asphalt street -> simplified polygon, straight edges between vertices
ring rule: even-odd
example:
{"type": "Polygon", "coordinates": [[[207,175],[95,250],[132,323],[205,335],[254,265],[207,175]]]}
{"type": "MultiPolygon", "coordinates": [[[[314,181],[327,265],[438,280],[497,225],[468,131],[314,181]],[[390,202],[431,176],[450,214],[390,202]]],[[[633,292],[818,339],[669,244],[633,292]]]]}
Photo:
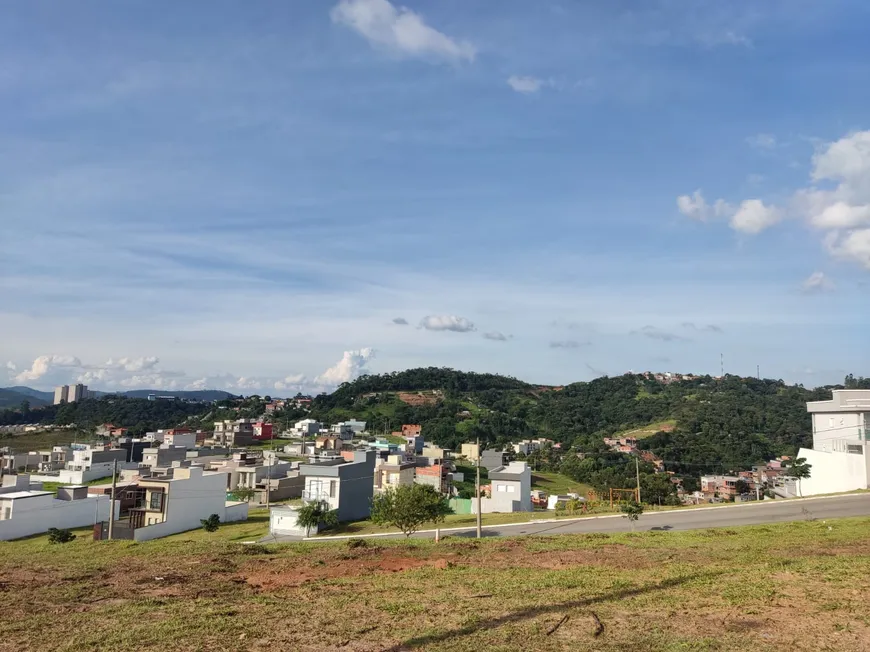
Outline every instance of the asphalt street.
{"type": "MultiPolygon", "coordinates": [[[[645,513],[635,524],[635,531],[669,531],[768,524],[802,520],[822,520],[849,517],[870,516],[870,494],[852,494],[840,496],[817,498],[763,501],[742,504],[645,513]]],[[[506,536],[574,534],[600,532],[625,532],[631,529],[626,519],[616,515],[603,516],[564,520],[546,520],[515,524],[484,526],[483,533],[485,537],[506,536]]],[[[475,537],[474,526],[461,528],[442,528],[441,536],[475,537]]],[[[354,538],[363,538],[358,535],[338,537],[319,537],[308,539],[314,541],[354,538]]],[[[260,541],[297,541],[301,539],[289,537],[267,537],[260,541]]],[[[434,529],[414,533],[415,537],[434,538],[434,529]]],[[[395,537],[403,535],[366,535],[395,537]]]]}

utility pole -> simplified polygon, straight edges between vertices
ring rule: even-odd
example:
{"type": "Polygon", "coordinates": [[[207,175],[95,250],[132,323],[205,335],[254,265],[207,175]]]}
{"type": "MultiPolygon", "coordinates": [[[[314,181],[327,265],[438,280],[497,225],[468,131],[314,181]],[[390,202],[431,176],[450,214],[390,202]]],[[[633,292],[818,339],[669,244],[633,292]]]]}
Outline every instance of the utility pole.
{"type": "Polygon", "coordinates": [[[477,450],[478,454],[477,458],[476,477],[476,494],[477,492],[476,501],[477,508],[476,529],[476,535],[478,539],[482,538],[482,519],[481,508],[482,502],[481,498],[480,477],[481,451],[480,453],[480,440],[478,436],[477,441],[477,450]]]}
{"type": "Polygon", "coordinates": [[[637,495],[637,500],[639,504],[641,500],[640,484],[639,465],[639,454],[636,453],[635,459],[636,461],[636,475],[637,489],[636,487],[637,495]]]}
{"type": "Polygon", "coordinates": [[[110,507],[109,516],[108,537],[109,541],[113,539],[114,525],[114,510],[116,495],[117,467],[117,457],[113,461],[113,467],[111,491],[110,507]]]}

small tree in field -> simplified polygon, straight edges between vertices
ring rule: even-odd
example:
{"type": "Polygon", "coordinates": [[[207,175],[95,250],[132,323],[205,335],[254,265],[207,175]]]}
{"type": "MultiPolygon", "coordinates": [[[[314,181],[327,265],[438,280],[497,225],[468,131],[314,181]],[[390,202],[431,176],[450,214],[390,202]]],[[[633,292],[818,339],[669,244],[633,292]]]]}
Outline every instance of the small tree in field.
{"type": "Polygon", "coordinates": [[[48,528],[48,539],[50,544],[61,544],[70,542],[76,538],[76,535],[72,534],[69,529],[48,528]]]}
{"type": "Polygon", "coordinates": [[[372,498],[371,521],[377,524],[397,527],[409,538],[423,523],[437,523],[443,521],[444,517],[452,512],[447,500],[430,485],[412,484],[390,489],[372,498]]]}
{"type": "Polygon", "coordinates": [[[643,505],[633,500],[622,504],[620,508],[623,513],[623,517],[628,519],[629,521],[632,533],[634,530],[634,524],[642,514],[644,510],[643,505]]]}
{"type": "Polygon", "coordinates": [[[216,531],[219,527],[220,523],[220,519],[218,514],[212,514],[206,519],[201,519],[201,523],[203,528],[206,532],[212,532],[216,531]]]}
{"type": "Polygon", "coordinates": [[[811,464],[807,463],[806,458],[795,458],[789,462],[786,468],[786,473],[790,476],[796,478],[798,482],[799,495],[802,497],[802,479],[809,478],[811,475],[811,464]]]}
{"type": "Polygon", "coordinates": [[[255,489],[249,488],[237,488],[230,493],[230,495],[234,500],[244,502],[248,502],[256,496],[257,492],[255,489]]]}
{"type": "Polygon", "coordinates": [[[327,502],[323,501],[314,501],[305,504],[297,510],[297,524],[306,529],[306,537],[310,534],[311,528],[318,528],[322,527],[327,528],[336,526],[338,522],[337,510],[330,510],[327,502]]]}

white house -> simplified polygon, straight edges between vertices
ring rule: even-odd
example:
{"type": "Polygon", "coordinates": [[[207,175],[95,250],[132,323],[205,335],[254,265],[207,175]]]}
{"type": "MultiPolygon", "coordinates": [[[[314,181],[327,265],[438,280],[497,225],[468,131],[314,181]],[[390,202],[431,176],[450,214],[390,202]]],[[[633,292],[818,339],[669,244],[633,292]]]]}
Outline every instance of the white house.
{"type": "Polygon", "coordinates": [[[798,456],[804,458],[811,465],[810,476],[797,484],[798,492],[803,496],[870,488],[870,447],[868,441],[870,422],[870,390],[834,390],[830,401],[807,402],[807,410],[812,415],[813,431],[813,449],[799,449],[798,456]]]}
{"type": "Polygon", "coordinates": [[[170,447],[183,447],[187,449],[193,449],[196,445],[196,433],[192,432],[172,432],[166,434],[163,440],[163,446],[170,447]]]}
{"type": "MultiPolygon", "coordinates": [[[[490,497],[481,499],[481,513],[502,512],[523,512],[532,511],[531,494],[531,471],[527,463],[514,461],[505,466],[495,468],[488,473],[491,485],[490,497]]],[[[476,501],[472,499],[472,511],[476,514],[476,501]]]]}
{"type": "MultiPolygon", "coordinates": [[[[181,466],[180,462],[175,462],[170,475],[142,479],[137,482],[139,489],[145,489],[145,496],[142,503],[131,509],[130,523],[131,535],[126,537],[140,542],[201,527],[201,521],[216,513],[222,522],[248,520],[248,502],[228,502],[226,498],[227,474],[222,472],[207,472],[200,466],[181,466]]],[[[116,533],[122,530],[116,526],[116,533]]]]}
{"type": "MultiPolygon", "coordinates": [[[[45,532],[50,528],[72,528],[89,526],[100,520],[108,519],[110,511],[110,498],[106,496],[89,495],[87,486],[67,486],[58,488],[57,498],[49,491],[24,490],[0,494],[0,540],[11,540],[45,532]]],[[[116,517],[121,503],[116,503],[116,517]]]]}

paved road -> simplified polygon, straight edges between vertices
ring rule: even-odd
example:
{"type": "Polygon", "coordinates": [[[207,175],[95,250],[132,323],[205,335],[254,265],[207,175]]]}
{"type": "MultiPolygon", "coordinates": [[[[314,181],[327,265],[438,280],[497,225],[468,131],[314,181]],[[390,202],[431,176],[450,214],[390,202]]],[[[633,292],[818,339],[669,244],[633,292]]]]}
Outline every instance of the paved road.
{"type": "MultiPolygon", "coordinates": [[[[853,494],[833,497],[767,501],[737,505],[647,513],[641,516],[635,527],[636,531],[661,531],[699,529],[753,525],[813,519],[819,520],[845,517],[870,516],[870,494],[853,494]]],[[[547,521],[537,521],[519,524],[484,526],[484,536],[550,535],[601,532],[624,532],[629,530],[629,525],[623,517],[613,515],[569,520],[547,521]]],[[[442,535],[475,537],[475,528],[442,528],[442,535]]],[[[430,530],[416,533],[415,537],[433,538],[435,532],[430,530]]],[[[327,540],[335,538],[360,538],[358,537],[318,537],[312,540],[327,540]]],[[[300,539],[278,537],[278,541],[291,541],[300,539]]]]}

